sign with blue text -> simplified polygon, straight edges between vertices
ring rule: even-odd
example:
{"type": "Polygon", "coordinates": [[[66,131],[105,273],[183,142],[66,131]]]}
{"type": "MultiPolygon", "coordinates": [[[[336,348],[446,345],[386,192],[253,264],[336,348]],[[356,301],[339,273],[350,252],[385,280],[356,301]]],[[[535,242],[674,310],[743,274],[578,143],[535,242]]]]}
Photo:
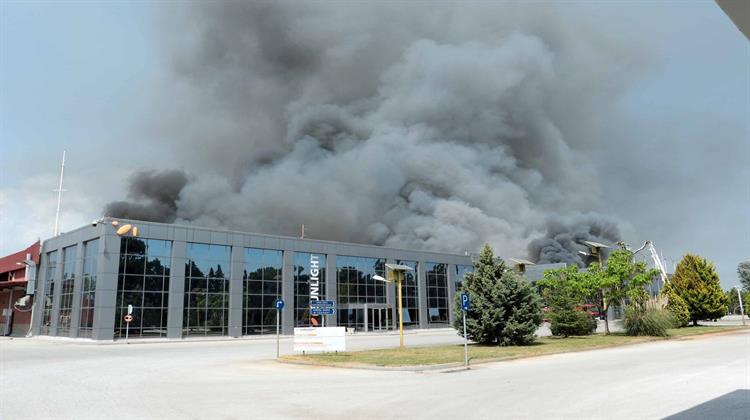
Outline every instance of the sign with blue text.
{"type": "Polygon", "coordinates": [[[464,292],[461,296],[461,303],[462,309],[467,312],[470,308],[470,301],[469,294],[464,292]]]}
{"type": "Polygon", "coordinates": [[[284,300],[282,299],[276,299],[275,304],[274,304],[276,309],[279,310],[283,309],[285,304],[284,300]]]}
{"type": "Polygon", "coordinates": [[[310,314],[314,316],[317,315],[331,315],[335,314],[335,309],[333,308],[320,308],[314,307],[310,309],[310,314]]]}
{"type": "Polygon", "coordinates": [[[334,308],[335,306],[335,302],[331,300],[319,300],[315,301],[310,301],[310,304],[311,308],[334,308]]]}

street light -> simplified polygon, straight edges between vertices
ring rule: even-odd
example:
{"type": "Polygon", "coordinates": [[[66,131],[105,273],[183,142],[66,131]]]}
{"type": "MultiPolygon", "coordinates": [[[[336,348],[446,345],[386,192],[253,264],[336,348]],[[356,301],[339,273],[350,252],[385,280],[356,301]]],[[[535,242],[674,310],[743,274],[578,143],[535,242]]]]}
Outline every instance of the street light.
{"type": "MultiPolygon", "coordinates": [[[[36,287],[36,262],[31,258],[31,254],[27,254],[26,259],[20,262],[16,262],[16,265],[22,266],[26,266],[25,277],[27,282],[26,295],[34,295],[36,287]]],[[[29,324],[29,329],[25,337],[31,337],[32,333],[33,318],[34,306],[37,306],[33,303],[32,303],[30,316],[32,320],[29,324]]]]}
{"type": "MultiPolygon", "coordinates": [[[[402,285],[404,278],[404,273],[407,271],[413,271],[414,269],[410,266],[398,264],[391,264],[385,263],[386,269],[396,273],[395,281],[397,285],[398,315],[399,319],[400,349],[404,348],[403,324],[402,291],[402,285]]],[[[386,279],[378,275],[373,276],[374,280],[387,282],[394,282],[393,278],[387,275],[387,270],[386,273],[386,279]]]]}
{"type": "Polygon", "coordinates": [[[733,289],[736,289],[738,295],[741,313],[742,325],[744,326],[746,325],[745,320],[744,313],[744,309],[742,299],[741,290],[740,286],[736,285],[737,286],[733,286],[733,289]]]}

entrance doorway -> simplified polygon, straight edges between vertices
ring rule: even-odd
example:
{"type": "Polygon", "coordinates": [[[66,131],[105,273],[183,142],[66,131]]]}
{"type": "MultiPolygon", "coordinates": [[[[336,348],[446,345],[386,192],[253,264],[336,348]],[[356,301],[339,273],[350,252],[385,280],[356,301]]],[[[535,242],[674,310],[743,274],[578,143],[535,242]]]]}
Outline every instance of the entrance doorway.
{"type": "Polygon", "coordinates": [[[343,305],[339,308],[338,325],[356,329],[356,331],[379,332],[384,332],[393,329],[394,325],[392,317],[392,308],[386,304],[353,304],[349,304],[343,305]]]}

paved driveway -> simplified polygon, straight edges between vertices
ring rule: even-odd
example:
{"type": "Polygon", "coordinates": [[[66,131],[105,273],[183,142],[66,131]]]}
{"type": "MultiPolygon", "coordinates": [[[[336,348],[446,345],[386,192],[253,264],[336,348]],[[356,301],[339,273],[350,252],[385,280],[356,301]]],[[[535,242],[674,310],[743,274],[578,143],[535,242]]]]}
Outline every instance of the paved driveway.
{"type": "MultiPolygon", "coordinates": [[[[664,341],[611,349],[478,365],[473,370],[450,373],[356,370],[278,364],[268,358],[276,351],[274,340],[249,340],[108,345],[82,344],[40,339],[0,340],[0,419],[57,418],[182,418],[453,418],[660,418],[674,414],[681,418],[711,417],[720,418],[750,418],[750,404],[746,390],[750,389],[750,332],[745,332],[686,340],[664,341]]],[[[460,341],[450,330],[408,335],[406,342],[415,345],[460,341]]],[[[397,344],[398,336],[355,336],[348,341],[353,349],[397,344]]],[[[283,349],[289,351],[290,340],[284,340],[283,349]]]]}

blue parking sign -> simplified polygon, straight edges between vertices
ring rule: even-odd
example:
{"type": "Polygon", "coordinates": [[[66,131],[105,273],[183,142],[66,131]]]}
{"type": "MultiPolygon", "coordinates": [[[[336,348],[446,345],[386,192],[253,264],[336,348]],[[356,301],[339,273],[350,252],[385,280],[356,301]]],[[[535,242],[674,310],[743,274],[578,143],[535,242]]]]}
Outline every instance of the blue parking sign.
{"type": "Polygon", "coordinates": [[[276,299],[275,303],[275,307],[278,311],[279,310],[283,309],[285,304],[283,299],[276,299]]]}
{"type": "Polygon", "coordinates": [[[467,312],[470,308],[470,301],[469,294],[464,292],[461,296],[461,303],[462,309],[467,312]]]}

